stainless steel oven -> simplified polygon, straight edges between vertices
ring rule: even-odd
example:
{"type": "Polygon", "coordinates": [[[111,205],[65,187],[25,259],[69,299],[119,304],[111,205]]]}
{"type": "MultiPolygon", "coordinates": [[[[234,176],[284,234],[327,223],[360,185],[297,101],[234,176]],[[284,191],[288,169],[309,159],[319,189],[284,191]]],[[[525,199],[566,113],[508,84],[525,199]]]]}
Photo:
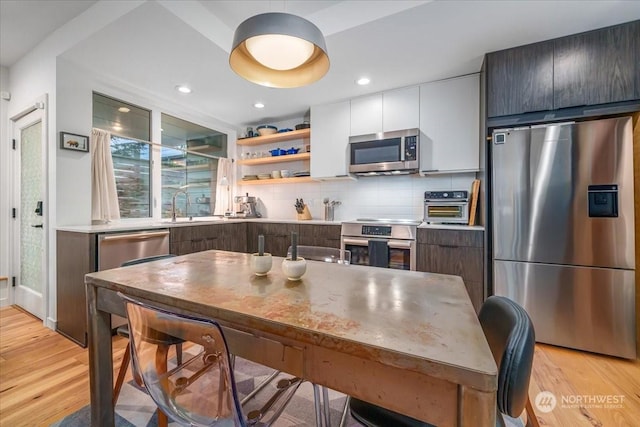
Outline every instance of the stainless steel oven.
{"type": "Polygon", "coordinates": [[[369,219],[360,219],[353,221],[343,222],[341,232],[341,249],[351,251],[351,264],[364,265],[405,270],[416,270],[416,241],[417,227],[421,221],[407,220],[369,219]]]}
{"type": "Polygon", "coordinates": [[[469,220],[469,199],[467,191],[426,191],[424,197],[424,221],[430,223],[468,224],[469,220]]]}

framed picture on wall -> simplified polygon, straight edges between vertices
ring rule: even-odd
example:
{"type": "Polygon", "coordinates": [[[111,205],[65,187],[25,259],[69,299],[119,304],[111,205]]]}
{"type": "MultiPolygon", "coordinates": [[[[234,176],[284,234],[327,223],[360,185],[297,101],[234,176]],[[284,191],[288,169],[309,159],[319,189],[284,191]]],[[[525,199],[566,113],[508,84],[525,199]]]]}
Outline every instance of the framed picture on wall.
{"type": "Polygon", "coordinates": [[[60,132],[60,147],[64,149],[74,150],[78,151],[89,152],[89,140],[88,136],[79,135],[65,132],[60,132]]]}

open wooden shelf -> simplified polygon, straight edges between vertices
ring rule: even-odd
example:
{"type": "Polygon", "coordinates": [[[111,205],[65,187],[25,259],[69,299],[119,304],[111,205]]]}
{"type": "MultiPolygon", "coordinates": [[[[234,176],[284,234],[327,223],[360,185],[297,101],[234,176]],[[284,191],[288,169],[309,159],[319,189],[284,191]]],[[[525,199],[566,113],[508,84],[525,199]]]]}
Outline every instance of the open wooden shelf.
{"type": "Polygon", "coordinates": [[[292,177],[288,178],[270,179],[258,180],[249,180],[245,181],[241,180],[237,184],[241,186],[244,185],[254,185],[277,184],[287,184],[302,183],[313,182],[313,179],[310,177],[292,177]]]}
{"type": "Polygon", "coordinates": [[[310,136],[311,129],[307,128],[288,132],[276,133],[269,135],[240,139],[237,140],[237,145],[242,146],[255,146],[260,145],[280,142],[292,140],[296,139],[300,139],[309,138],[310,136]]]}
{"type": "Polygon", "coordinates": [[[247,159],[239,160],[238,163],[240,165],[245,165],[249,166],[266,164],[286,162],[297,161],[310,160],[310,153],[303,153],[289,155],[285,155],[265,157],[252,159],[247,159]]]}

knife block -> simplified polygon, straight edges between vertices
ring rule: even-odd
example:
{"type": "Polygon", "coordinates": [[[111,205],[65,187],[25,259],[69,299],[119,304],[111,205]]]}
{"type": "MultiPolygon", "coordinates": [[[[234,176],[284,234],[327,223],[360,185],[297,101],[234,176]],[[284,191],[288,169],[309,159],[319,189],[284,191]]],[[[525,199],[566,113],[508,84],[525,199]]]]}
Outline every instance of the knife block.
{"type": "Polygon", "coordinates": [[[305,203],[302,213],[297,213],[297,220],[310,220],[313,218],[312,217],[309,210],[307,205],[305,203]]]}

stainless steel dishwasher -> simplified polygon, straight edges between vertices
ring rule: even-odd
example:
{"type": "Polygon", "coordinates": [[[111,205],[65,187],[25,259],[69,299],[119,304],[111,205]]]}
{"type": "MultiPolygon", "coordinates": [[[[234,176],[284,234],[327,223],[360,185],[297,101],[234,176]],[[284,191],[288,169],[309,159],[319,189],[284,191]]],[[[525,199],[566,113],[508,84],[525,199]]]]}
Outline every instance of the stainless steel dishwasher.
{"type": "MultiPolygon", "coordinates": [[[[120,233],[98,234],[98,240],[97,251],[98,271],[120,267],[122,263],[134,259],[152,256],[170,254],[169,235],[169,230],[163,228],[162,230],[142,231],[120,233]]],[[[126,323],[126,320],[118,316],[112,315],[112,328],[116,328],[121,325],[126,323]]]]}

